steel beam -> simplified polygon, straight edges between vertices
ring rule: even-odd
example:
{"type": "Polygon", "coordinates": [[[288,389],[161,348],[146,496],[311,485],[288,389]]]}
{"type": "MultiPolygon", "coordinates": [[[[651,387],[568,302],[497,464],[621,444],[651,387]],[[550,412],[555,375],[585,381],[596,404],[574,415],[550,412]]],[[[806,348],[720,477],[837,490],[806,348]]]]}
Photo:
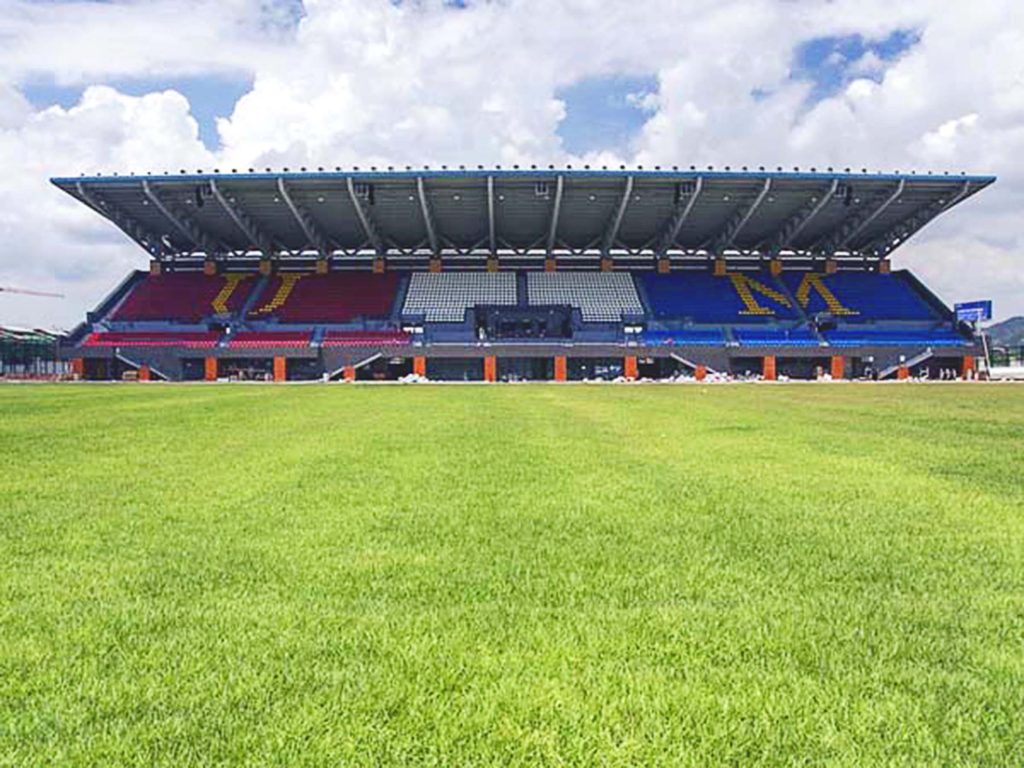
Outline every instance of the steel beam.
{"type": "Polygon", "coordinates": [[[891,229],[884,235],[876,239],[860,250],[868,252],[881,257],[885,257],[940,214],[962,201],[971,192],[971,181],[963,184],[958,192],[949,201],[942,203],[936,201],[906,220],[901,222],[891,229]]]}
{"type": "Polygon", "coordinates": [[[278,176],[277,181],[278,192],[301,228],[310,244],[324,259],[330,255],[330,249],[327,245],[327,239],[320,231],[309,215],[299,207],[292,197],[283,178],[278,176]]]}
{"type": "Polygon", "coordinates": [[[364,207],[356,192],[354,182],[352,177],[346,177],[346,184],[349,195],[365,234],[372,247],[378,256],[384,256],[385,252],[384,245],[374,222],[370,214],[364,207]]]}
{"type": "Polygon", "coordinates": [[[214,196],[232,220],[250,242],[254,249],[259,250],[266,258],[271,258],[275,255],[273,246],[271,241],[236,204],[232,202],[226,197],[215,179],[210,179],[210,186],[214,196]]]}
{"type": "Polygon", "coordinates": [[[850,228],[843,228],[835,242],[835,247],[828,250],[841,250],[854,238],[890,207],[893,202],[903,193],[906,182],[902,178],[897,185],[896,189],[867,215],[857,222],[851,222],[850,228]]]}
{"type": "Polygon", "coordinates": [[[563,175],[559,174],[556,181],[556,189],[554,202],[549,227],[546,245],[546,253],[550,256],[554,249],[559,221],[564,187],[564,179],[563,175]]]}
{"type": "Polygon", "coordinates": [[[631,175],[627,177],[625,187],[619,205],[613,218],[609,223],[603,239],[602,249],[602,253],[607,255],[614,246],[623,219],[631,197],[634,185],[634,177],[631,175]]]}
{"type": "Polygon", "coordinates": [[[789,246],[833,198],[838,189],[839,179],[835,178],[832,182],[828,190],[815,201],[809,201],[792,217],[786,222],[780,231],[773,239],[768,251],[771,255],[775,255],[789,246]]]}
{"type": "Polygon", "coordinates": [[[183,215],[174,212],[167,203],[163,201],[145,178],[142,183],[144,193],[147,198],[177,230],[208,256],[214,256],[220,251],[231,250],[220,247],[211,239],[193,222],[183,215]]]}
{"type": "Polygon", "coordinates": [[[133,219],[111,203],[88,191],[81,182],[77,182],[75,186],[79,196],[89,207],[114,224],[126,235],[154,257],[159,258],[164,255],[164,247],[161,239],[149,232],[133,219]]]}
{"type": "Polygon", "coordinates": [[[675,245],[680,232],[691,213],[703,188],[703,177],[698,176],[695,181],[694,190],[685,201],[681,197],[672,214],[656,239],[654,247],[655,255],[660,257],[675,245]]]}
{"type": "Polygon", "coordinates": [[[428,199],[426,195],[425,184],[422,176],[417,176],[416,182],[419,201],[429,243],[431,251],[435,257],[440,255],[439,243],[428,199]]]}
{"type": "Polygon", "coordinates": [[[771,178],[767,178],[755,199],[743,210],[737,212],[731,220],[727,223],[726,228],[715,241],[711,248],[712,253],[720,254],[733,245],[736,237],[758,209],[768,194],[772,182],[771,178]]]}
{"type": "Polygon", "coordinates": [[[494,256],[497,252],[496,218],[495,213],[494,180],[493,175],[488,175],[487,180],[488,223],[488,234],[490,253],[494,256]]]}

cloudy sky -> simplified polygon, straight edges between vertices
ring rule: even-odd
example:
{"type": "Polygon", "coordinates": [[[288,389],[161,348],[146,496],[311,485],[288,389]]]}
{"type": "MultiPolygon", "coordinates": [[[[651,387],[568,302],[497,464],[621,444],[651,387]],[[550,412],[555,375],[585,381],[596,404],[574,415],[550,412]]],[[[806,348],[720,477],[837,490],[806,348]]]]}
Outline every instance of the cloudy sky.
{"type": "Polygon", "coordinates": [[[895,254],[895,265],[912,268],[947,301],[993,297],[999,318],[1024,313],[1024,2],[1010,0],[419,0],[0,0],[0,236],[0,284],[61,292],[66,299],[28,299],[0,293],[0,323],[70,327],[131,269],[144,266],[147,257],[112,226],[48,184],[51,175],[284,165],[593,163],[868,167],[873,170],[964,171],[999,176],[997,184],[936,221],[895,254]]]}

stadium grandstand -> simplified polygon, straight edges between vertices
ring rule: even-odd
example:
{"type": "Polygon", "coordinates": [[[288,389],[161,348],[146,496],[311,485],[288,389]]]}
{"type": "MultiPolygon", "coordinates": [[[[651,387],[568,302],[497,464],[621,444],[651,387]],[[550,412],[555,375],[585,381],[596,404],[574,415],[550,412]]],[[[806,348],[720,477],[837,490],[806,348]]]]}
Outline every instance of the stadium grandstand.
{"type": "Polygon", "coordinates": [[[891,269],[892,253],[925,225],[995,181],[986,176],[773,171],[529,169],[234,172],[56,178],[53,183],[116,225],[149,255],[149,270],[130,273],[65,340],[62,353],[83,378],[206,380],[228,377],[275,379],[397,379],[413,374],[439,380],[484,380],[705,377],[711,374],[763,377],[900,378],[935,369],[969,375],[982,348],[971,329],[909,271],[891,269]]]}
{"type": "Polygon", "coordinates": [[[62,378],[70,372],[70,364],[61,354],[62,335],[57,332],[41,329],[29,329],[0,326],[0,379],[11,380],[50,380],[62,378]]]}

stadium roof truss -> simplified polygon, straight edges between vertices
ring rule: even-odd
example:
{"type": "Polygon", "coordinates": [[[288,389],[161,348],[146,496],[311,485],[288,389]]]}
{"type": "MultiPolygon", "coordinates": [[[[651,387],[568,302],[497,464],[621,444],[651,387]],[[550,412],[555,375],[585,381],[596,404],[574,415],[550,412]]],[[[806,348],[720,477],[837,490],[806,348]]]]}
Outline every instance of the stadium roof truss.
{"type": "Polygon", "coordinates": [[[610,256],[648,260],[652,257],[836,258],[875,261],[886,257],[930,221],[995,181],[987,176],[702,171],[598,171],[568,170],[529,170],[233,173],[55,178],[52,183],[105,217],[157,260],[341,257],[469,257],[510,255],[522,258],[610,256]]]}

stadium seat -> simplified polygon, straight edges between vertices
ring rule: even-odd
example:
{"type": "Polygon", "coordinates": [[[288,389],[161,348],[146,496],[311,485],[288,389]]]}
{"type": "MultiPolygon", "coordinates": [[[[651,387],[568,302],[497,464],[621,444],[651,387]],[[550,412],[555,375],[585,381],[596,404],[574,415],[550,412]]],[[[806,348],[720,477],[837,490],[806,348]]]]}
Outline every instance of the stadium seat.
{"type": "Polygon", "coordinates": [[[360,318],[384,318],[390,315],[401,277],[394,273],[376,274],[362,271],[321,275],[302,273],[281,273],[270,279],[254,303],[249,315],[250,320],[275,318],[281,323],[345,323],[360,318]]]}
{"type": "Polygon", "coordinates": [[[244,304],[249,288],[254,282],[254,276],[237,273],[215,276],[207,276],[199,272],[177,273],[148,275],[137,284],[110,318],[115,321],[176,321],[182,323],[196,323],[208,316],[235,312],[244,304]]]}
{"type": "Polygon", "coordinates": [[[96,332],[88,335],[81,345],[91,347],[117,347],[124,346],[210,348],[216,345],[221,335],[217,332],[96,332]]]}
{"type": "Polygon", "coordinates": [[[510,306],[516,304],[516,275],[511,272],[443,272],[439,273],[416,273],[412,275],[402,314],[410,316],[423,316],[427,322],[462,322],[468,309],[478,305],[495,305],[510,306]]]}
{"type": "Polygon", "coordinates": [[[796,320],[799,315],[789,299],[778,287],[768,272],[746,272],[716,276],[707,271],[688,271],[668,274],[644,273],[636,275],[645,292],[654,317],[660,320],[674,320],[708,324],[767,322],[774,320],[796,320]]]}
{"type": "Polygon", "coordinates": [[[838,272],[834,274],[788,272],[783,274],[782,279],[802,307],[810,314],[826,312],[835,315],[847,323],[871,320],[935,320],[939,318],[938,313],[904,276],[898,273],[886,274],[867,272],[838,272]]]}
{"type": "Polygon", "coordinates": [[[826,340],[830,345],[838,347],[876,346],[963,346],[969,343],[963,336],[950,329],[920,330],[872,329],[846,328],[823,333],[826,340]]]}
{"type": "Polygon", "coordinates": [[[820,346],[820,341],[813,332],[805,328],[797,328],[793,329],[735,329],[732,334],[740,346],[798,346],[805,347],[820,346]]]}
{"type": "Polygon", "coordinates": [[[648,330],[641,335],[641,343],[650,346],[722,346],[725,342],[725,338],[721,329],[698,330],[687,329],[666,331],[648,330]]]}
{"type": "Polygon", "coordinates": [[[308,331],[286,332],[257,332],[245,331],[236,333],[229,341],[228,346],[232,348],[248,348],[252,349],[274,347],[302,347],[309,346],[313,334],[308,331]]]}
{"type": "Polygon", "coordinates": [[[348,347],[371,346],[403,346],[411,343],[411,338],[409,334],[399,331],[328,331],[323,338],[322,347],[348,347]]]}
{"type": "Polygon", "coordinates": [[[527,274],[528,303],[535,306],[553,305],[570,306],[579,309],[584,322],[620,322],[624,316],[644,315],[644,311],[630,274],[621,272],[531,272],[527,274]]]}

